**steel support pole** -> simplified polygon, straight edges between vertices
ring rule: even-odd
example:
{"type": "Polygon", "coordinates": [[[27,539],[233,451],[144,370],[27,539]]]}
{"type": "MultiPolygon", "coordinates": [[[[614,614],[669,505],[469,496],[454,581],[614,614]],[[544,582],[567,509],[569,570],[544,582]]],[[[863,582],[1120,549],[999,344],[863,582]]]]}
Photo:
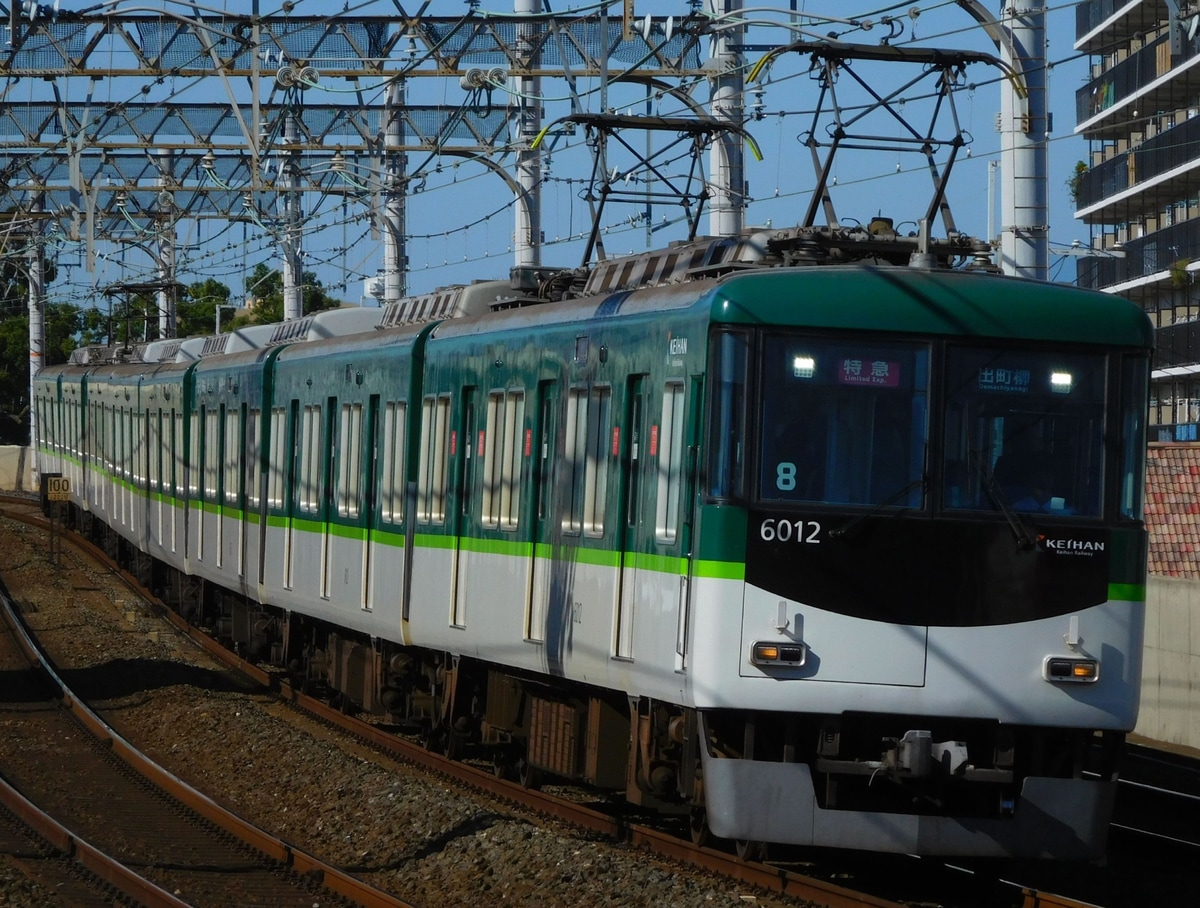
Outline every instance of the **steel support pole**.
{"type": "Polygon", "coordinates": [[[404,129],[402,114],[405,101],[405,87],[402,80],[394,80],[388,87],[386,97],[385,167],[383,216],[384,270],[384,293],[381,301],[383,305],[398,302],[406,292],[407,257],[405,247],[406,224],[405,189],[404,179],[407,166],[406,154],[398,149],[403,145],[404,129]]]}
{"type": "MultiPolygon", "coordinates": [[[[284,142],[287,147],[284,153],[284,180],[282,256],[283,260],[282,278],[283,288],[283,317],[285,321],[301,318],[303,314],[302,281],[302,247],[301,240],[302,218],[299,190],[300,186],[298,156],[299,131],[294,108],[289,110],[285,117],[284,142]]],[[[293,98],[293,105],[299,102],[293,98]]]]}
{"type": "MultiPolygon", "coordinates": [[[[714,236],[731,236],[739,233],[744,225],[745,180],[742,139],[737,133],[726,132],[715,135],[710,155],[710,190],[709,209],[710,231],[714,236]]],[[[713,119],[741,128],[743,121],[744,72],[741,55],[734,49],[743,42],[743,27],[718,30],[711,40],[710,108],[713,119]]],[[[719,17],[733,17],[739,15],[743,5],[742,0],[710,0],[714,11],[719,17]]]]}
{"type": "MultiPolygon", "coordinates": [[[[41,232],[41,216],[43,205],[43,195],[39,190],[31,194],[30,211],[32,217],[26,254],[26,262],[28,289],[29,355],[29,377],[30,445],[36,448],[39,440],[38,417],[34,389],[35,381],[44,367],[45,327],[44,315],[45,301],[44,280],[45,260],[41,232]]],[[[35,486],[38,481],[35,462],[35,486]]]]}
{"type": "Polygon", "coordinates": [[[1025,94],[1024,98],[1005,81],[1001,91],[1001,198],[1000,266],[1003,273],[1046,281],[1049,272],[1047,165],[1046,53],[1044,0],[1024,0],[1022,7],[1003,5],[1000,22],[1012,40],[1001,44],[1001,59],[1021,73],[1025,94]]]}
{"type": "MultiPolygon", "coordinates": [[[[542,177],[541,151],[529,148],[542,128],[541,82],[539,77],[517,73],[515,80],[516,121],[515,125],[516,171],[519,193],[514,206],[514,267],[519,268],[533,268],[541,265],[541,181],[542,177]]],[[[535,22],[523,21],[516,40],[520,64],[528,69],[536,69],[538,27],[535,22]]],[[[514,0],[514,13],[523,16],[533,16],[540,12],[539,0],[514,0]]]]}
{"type": "Polygon", "coordinates": [[[167,148],[159,151],[160,173],[158,183],[161,188],[158,205],[161,221],[159,225],[158,272],[161,285],[157,293],[158,329],[160,338],[173,338],[177,335],[176,324],[177,316],[176,307],[177,301],[174,289],[175,277],[175,230],[174,203],[169,191],[173,183],[173,152],[167,148]]]}

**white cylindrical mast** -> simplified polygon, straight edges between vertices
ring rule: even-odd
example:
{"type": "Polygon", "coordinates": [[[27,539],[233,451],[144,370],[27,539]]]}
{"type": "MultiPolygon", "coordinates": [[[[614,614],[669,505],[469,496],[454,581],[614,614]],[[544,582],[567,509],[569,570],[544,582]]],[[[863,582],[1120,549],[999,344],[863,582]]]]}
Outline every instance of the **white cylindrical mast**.
{"type": "Polygon", "coordinates": [[[405,242],[406,220],[404,176],[407,165],[406,156],[401,149],[403,144],[403,124],[402,113],[405,101],[405,84],[398,79],[388,85],[386,98],[385,163],[383,218],[384,268],[384,289],[381,304],[397,303],[406,293],[406,261],[405,242]]]}
{"type": "Polygon", "coordinates": [[[1006,82],[1002,83],[1001,116],[1002,221],[1000,239],[1000,267],[1004,273],[1041,280],[1047,279],[1049,259],[1048,244],[1046,69],[1045,12],[1044,0],[1028,0],[1022,7],[1004,5],[1000,20],[1011,40],[1001,46],[1001,59],[1021,73],[1027,96],[1023,98],[1006,82]]]}
{"type": "MultiPolygon", "coordinates": [[[[515,82],[516,123],[515,128],[517,197],[514,207],[514,267],[519,268],[532,268],[541,265],[541,152],[530,148],[542,127],[541,90],[540,78],[529,73],[538,66],[536,50],[540,30],[535,22],[525,21],[520,24],[517,42],[518,53],[523,72],[516,73],[515,82]]],[[[514,0],[514,10],[517,15],[532,16],[540,11],[538,0],[514,0]]]]}
{"type": "MultiPolygon", "coordinates": [[[[709,210],[710,232],[715,236],[731,236],[740,233],[744,223],[745,181],[742,140],[736,132],[716,135],[710,154],[710,189],[709,210]]],[[[712,66],[710,108],[713,119],[738,127],[742,127],[744,79],[741,55],[734,49],[742,43],[743,27],[720,29],[711,40],[711,62],[712,66]]],[[[710,0],[714,14],[722,18],[722,24],[729,18],[739,15],[743,5],[741,0],[710,0]]]]}
{"type": "Polygon", "coordinates": [[[174,290],[175,274],[175,230],[174,203],[170,191],[173,182],[173,152],[168,149],[159,150],[160,174],[158,180],[160,195],[157,206],[160,216],[158,244],[158,271],[160,286],[157,293],[158,326],[160,338],[172,338],[176,336],[176,294],[174,290]]]}
{"type": "Polygon", "coordinates": [[[31,194],[30,204],[31,222],[26,258],[28,288],[30,445],[37,447],[39,430],[34,390],[34,384],[44,365],[45,332],[44,309],[45,304],[44,277],[45,262],[41,231],[41,217],[43,198],[40,188],[31,194]]]}
{"type": "Polygon", "coordinates": [[[284,171],[283,228],[282,251],[283,317],[285,321],[299,318],[303,315],[302,292],[302,265],[301,238],[302,220],[300,199],[299,154],[299,131],[294,108],[285,115],[284,142],[287,147],[284,153],[284,171]]]}

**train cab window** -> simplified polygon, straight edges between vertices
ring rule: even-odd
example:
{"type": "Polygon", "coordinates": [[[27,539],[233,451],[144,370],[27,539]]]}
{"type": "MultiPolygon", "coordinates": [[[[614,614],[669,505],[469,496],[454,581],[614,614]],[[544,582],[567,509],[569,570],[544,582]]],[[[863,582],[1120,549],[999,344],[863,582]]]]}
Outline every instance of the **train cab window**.
{"type": "Polygon", "coordinates": [[[407,409],[405,402],[389,402],[385,405],[384,418],[381,499],[382,519],[391,523],[401,523],[404,515],[404,504],[406,447],[407,409]]]}
{"type": "Polygon", "coordinates": [[[759,495],[765,500],[911,508],[923,507],[928,414],[928,349],[925,345],[838,340],[796,336],[768,336],[764,342],[761,386],[759,495]]]}
{"type": "Polygon", "coordinates": [[[748,336],[741,332],[722,332],[713,343],[709,374],[713,377],[712,412],[710,417],[711,435],[708,445],[707,485],[709,496],[719,499],[742,498],[744,494],[746,419],[749,412],[747,371],[749,360],[748,336]]]}
{"type": "Polygon", "coordinates": [[[1121,434],[1122,448],[1120,498],[1120,512],[1124,518],[1139,521],[1143,519],[1145,483],[1142,469],[1146,444],[1146,431],[1149,364],[1145,356],[1127,356],[1123,365],[1120,400],[1122,428],[1121,434]]]}
{"type": "Polygon", "coordinates": [[[491,528],[515,529],[518,524],[524,445],[524,418],[525,396],[523,390],[512,390],[505,392],[493,392],[488,397],[483,456],[482,524],[491,528]]]}
{"type": "Polygon", "coordinates": [[[980,348],[950,347],[947,352],[947,397],[945,416],[943,506],[950,509],[1043,513],[1058,517],[1100,516],[1104,470],[1103,437],[1107,358],[1100,354],[1077,354],[994,347],[980,348]]]}

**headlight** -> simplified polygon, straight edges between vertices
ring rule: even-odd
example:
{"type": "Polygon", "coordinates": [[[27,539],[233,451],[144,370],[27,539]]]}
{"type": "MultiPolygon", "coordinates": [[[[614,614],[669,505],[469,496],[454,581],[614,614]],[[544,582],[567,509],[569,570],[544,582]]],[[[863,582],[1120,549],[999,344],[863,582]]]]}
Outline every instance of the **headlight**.
{"type": "Polygon", "coordinates": [[[779,665],[796,666],[803,665],[805,661],[807,648],[803,643],[790,643],[758,642],[753,645],[751,653],[751,661],[757,665],[779,665]]]}
{"type": "Polygon", "coordinates": [[[1094,659],[1083,659],[1067,657],[1046,657],[1043,666],[1043,675],[1045,680],[1053,682],[1086,683],[1091,683],[1098,680],[1099,662],[1094,659]]]}

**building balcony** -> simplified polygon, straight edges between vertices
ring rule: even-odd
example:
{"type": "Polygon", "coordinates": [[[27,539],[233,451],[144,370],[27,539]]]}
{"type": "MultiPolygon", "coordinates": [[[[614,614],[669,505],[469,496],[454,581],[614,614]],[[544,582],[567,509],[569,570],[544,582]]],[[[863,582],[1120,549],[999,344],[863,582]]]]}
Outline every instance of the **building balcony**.
{"type": "Polygon", "coordinates": [[[1086,171],[1080,179],[1076,197],[1077,209],[1074,217],[1088,224],[1113,224],[1133,220],[1139,216],[1155,216],[1166,206],[1195,195],[1200,181],[1200,107],[1190,109],[1197,114],[1155,136],[1130,151],[1107,160],[1086,171]]]}
{"type": "Polygon", "coordinates": [[[1090,139],[1114,139],[1127,136],[1134,127],[1133,120],[1160,112],[1174,111],[1197,104],[1200,97],[1200,58],[1196,42],[1184,42],[1183,53],[1172,59],[1169,36],[1165,34],[1119,63],[1102,73],[1076,92],[1077,110],[1077,125],[1074,131],[1090,139]]]}
{"type": "Polygon", "coordinates": [[[1150,30],[1166,17],[1167,11],[1161,0],[1089,0],[1076,5],[1076,39],[1074,47],[1077,51],[1096,54],[1104,53],[1113,46],[1126,43],[1136,34],[1150,30]]]}
{"type": "Polygon", "coordinates": [[[1188,374],[1195,377],[1195,369],[1187,370],[1188,366],[1200,365],[1200,321],[1193,320],[1157,328],[1155,332],[1155,350],[1153,360],[1153,368],[1157,371],[1161,370],[1168,373],[1160,377],[1167,378],[1175,371],[1180,375],[1188,374]]]}
{"type": "Polygon", "coordinates": [[[1129,295],[1121,287],[1141,281],[1152,283],[1170,280],[1170,268],[1181,259],[1200,258],[1200,218],[1192,218],[1123,244],[1124,257],[1084,256],[1077,260],[1077,284],[1081,287],[1098,290],[1115,288],[1124,295],[1129,295]]]}

